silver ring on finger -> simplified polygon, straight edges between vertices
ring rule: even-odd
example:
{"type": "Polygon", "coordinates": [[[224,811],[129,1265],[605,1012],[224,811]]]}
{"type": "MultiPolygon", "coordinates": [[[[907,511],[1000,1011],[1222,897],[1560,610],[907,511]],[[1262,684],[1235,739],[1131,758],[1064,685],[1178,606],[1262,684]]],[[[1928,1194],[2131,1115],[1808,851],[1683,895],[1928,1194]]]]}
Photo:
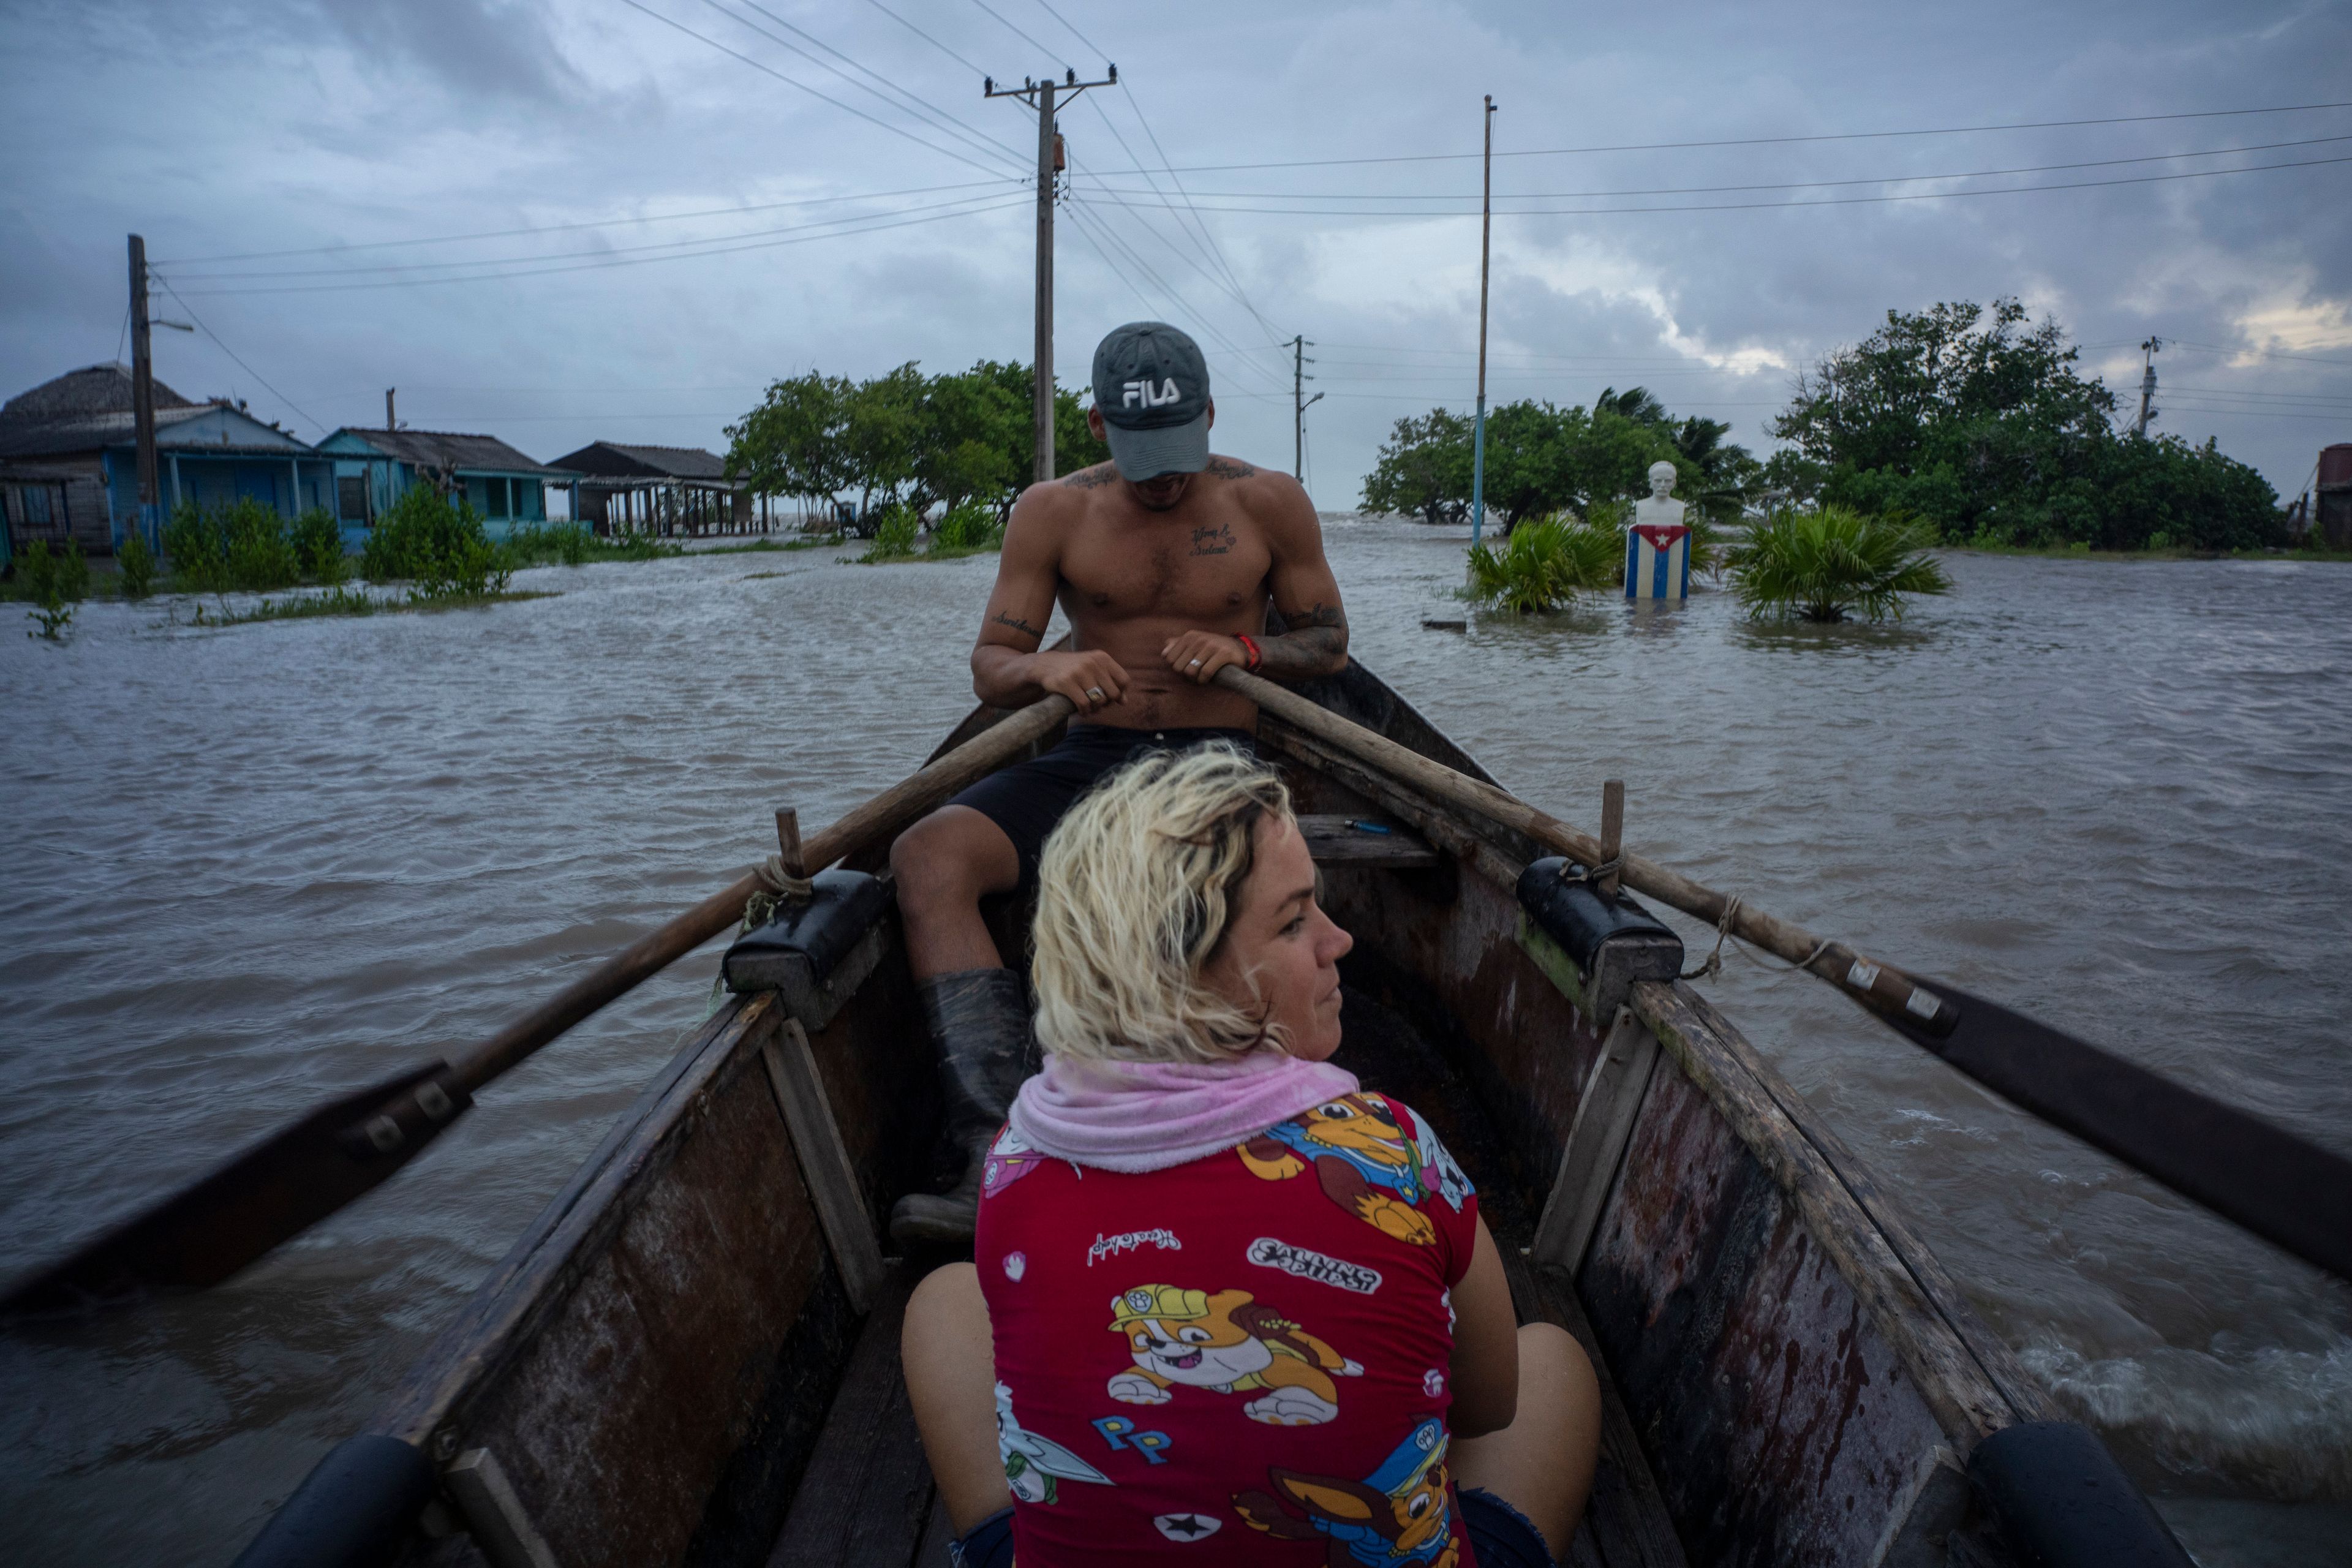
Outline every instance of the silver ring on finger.
{"type": "Polygon", "coordinates": [[[1196,658],[1190,660],[1189,668],[1198,668],[1202,662],[1202,658],[1196,658]]]}
{"type": "Polygon", "coordinates": [[[1087,696],[1097,703],[1105,700],[1105,693],[1099,687],[1087,688],[1087,696]]]}

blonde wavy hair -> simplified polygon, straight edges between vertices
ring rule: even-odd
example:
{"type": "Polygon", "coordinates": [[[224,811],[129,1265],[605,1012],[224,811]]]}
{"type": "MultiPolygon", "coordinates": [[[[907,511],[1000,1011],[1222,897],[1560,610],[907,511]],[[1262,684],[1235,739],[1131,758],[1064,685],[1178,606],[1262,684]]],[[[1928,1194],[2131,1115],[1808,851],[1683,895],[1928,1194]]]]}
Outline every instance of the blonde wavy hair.
{"type": "Polygon", "coordinates": [[[1294,820],[1289,793],[1276,773],[1229,744],[1213,743],[1179,753],[1151,752],[1108,777],[1066,815],[1042,847],[1034,935],[1035,1035],[1046,1051],[1075,1058],[1204,1063],[1231,1058],[1278,1038],[1278,1030],[1210,990],[1200,978],[1225,933],[1254,859],[1254,834],[1261,820],[1294,820]]]}

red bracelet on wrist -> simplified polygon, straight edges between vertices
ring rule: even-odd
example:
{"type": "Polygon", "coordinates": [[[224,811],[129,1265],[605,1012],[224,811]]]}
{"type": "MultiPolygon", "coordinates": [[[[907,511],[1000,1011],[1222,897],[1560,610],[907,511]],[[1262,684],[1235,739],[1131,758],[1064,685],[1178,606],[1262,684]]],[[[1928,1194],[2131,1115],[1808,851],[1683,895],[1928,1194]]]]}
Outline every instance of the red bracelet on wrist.
{"type": "Polygon", "coordinates": [[[1255,674],[1263,663],[1262,652],[1255,641],[1244,633],[1237,636],[1245,651],[1244,671],[1255,674]]]}

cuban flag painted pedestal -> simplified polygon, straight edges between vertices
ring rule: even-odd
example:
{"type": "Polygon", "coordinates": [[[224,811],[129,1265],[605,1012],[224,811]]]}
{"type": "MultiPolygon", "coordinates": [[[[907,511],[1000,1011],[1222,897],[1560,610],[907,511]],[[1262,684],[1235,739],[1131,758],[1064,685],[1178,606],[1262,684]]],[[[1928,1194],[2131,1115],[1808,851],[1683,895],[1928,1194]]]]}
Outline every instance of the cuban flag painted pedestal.
{"type": "Polygon", "coordinates": [[[1687,597],[1689,568],[1689,527],[1679,524],[1637,524],[1627,531],[1625,596],[1629,599],[1682,600],[1687,597]]]}

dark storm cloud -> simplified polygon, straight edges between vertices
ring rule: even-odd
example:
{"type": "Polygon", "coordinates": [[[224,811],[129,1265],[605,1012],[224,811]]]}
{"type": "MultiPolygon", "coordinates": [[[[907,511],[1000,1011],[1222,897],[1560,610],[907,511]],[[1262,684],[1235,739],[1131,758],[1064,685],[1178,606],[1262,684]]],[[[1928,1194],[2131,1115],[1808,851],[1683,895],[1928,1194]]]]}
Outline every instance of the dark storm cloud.
{"type": "Polygon", "coordinates": [[[479,101],[495,104],[514,100],[555,104],[581,96],[582,80],[559,53],[555,34],[545,9],[531,0],[319,0],[320,13],[367,55],[394,68],[409,66],[479,101]]]}
{"type": "MultiPolygon", "coordinates": [[[[386,383],[424,419],[496,430],[541,456],[598,437],[711,443],[770,377],[813,366],[859,376],[915,358],[932,369],[1029,357],[1031,214],[1015,185],[409,248],[202,266],[180,258],[517,228],[974,182],[1020,172],[1034,121],[980,96],[979,79],[1102,64],[1032,0],[997,4],[1046,47],[1023,41],[967,0],[898,7],[961,61],[869,6],[648,0],[655,10],[838,101],[827,103],[613,0],[381,5],[317,0],[233,10],[124,4],[0,16],[14,242],[0,247],[0,393],[113,353],[122,316],[122,233],[139,228],[205,322],[323,425],[379,416],[386,383]],[[636,265],[633,246],[773,229],[845,211],[906,226],[845,239],[771,235],[728,257],[636,265]],[[789,22],[878,72],[830,74],[783,47],[789,22]],[[359,274],[361,265],[484,261],[484,281],[441,283],[451,268],[359,274]],[[943,217],[937,203],[1002,194],[1002,211],[943,217]],[[959,125],[926,124],[891,95],[898,88],[959,125]],[[299,268],[326,277],[234,280],[226,272],[299,268]]],[[[2352,46],[2352,7],[2157,5],[1611,8],[1399,0],[1316,5],[1214,0],[1165,11],[1056,0],[1133,88],[1091,93],[1061,117],[1076,168],[1057,244],[1059,362],[1066,376],[1107,325],[1148,314],[1181,322],[1212,352],[1224,450],[1286,462],[1291,447],[1287,337],[1318,339],[1310,461],[1320,499],[1345,505],[1395,417],[1473,397],[1476,310],[1476,160],[1186,173],[1213,248],[1129,166],[1158,142],[1180,165],[1475,152],[1482,92],[1498,97],[1497,151],[1990,124],[2329,101],[2352,46]],[[1361,193],[1444,195],[1451,216],[1415,221],[1215,209],[1335,206],[1361,193]]],[[[2137,380],[2139,340],[2165,335],[2163,431],[2210,435],[2292,489],[2352,398],[2352,163],[2167,183],[1876,205],[1497,216],[1490,393],[1584,403],[1604,385],[1651,384],[1675,410],[1715,414],[1756,446],[1794,367],[1867,333],[1888,309],[2014,294],[2063,321],[2115,385],[2137,380]]],[[[2352,110],[1991,133],[1498,158],[1498,206],[1698,205],[1871,194],[1871,185],[1699,195],[1573,195],[1950,174],[2352,134],[2352,110]]],[[[207,340],[171,337],[158,350],[164,375],[187,393],[259,390],[207,340]]],[[[2027,184],[2352,154],[2351,142],[2215,159],[2011,177],[2027,184]]]]}

